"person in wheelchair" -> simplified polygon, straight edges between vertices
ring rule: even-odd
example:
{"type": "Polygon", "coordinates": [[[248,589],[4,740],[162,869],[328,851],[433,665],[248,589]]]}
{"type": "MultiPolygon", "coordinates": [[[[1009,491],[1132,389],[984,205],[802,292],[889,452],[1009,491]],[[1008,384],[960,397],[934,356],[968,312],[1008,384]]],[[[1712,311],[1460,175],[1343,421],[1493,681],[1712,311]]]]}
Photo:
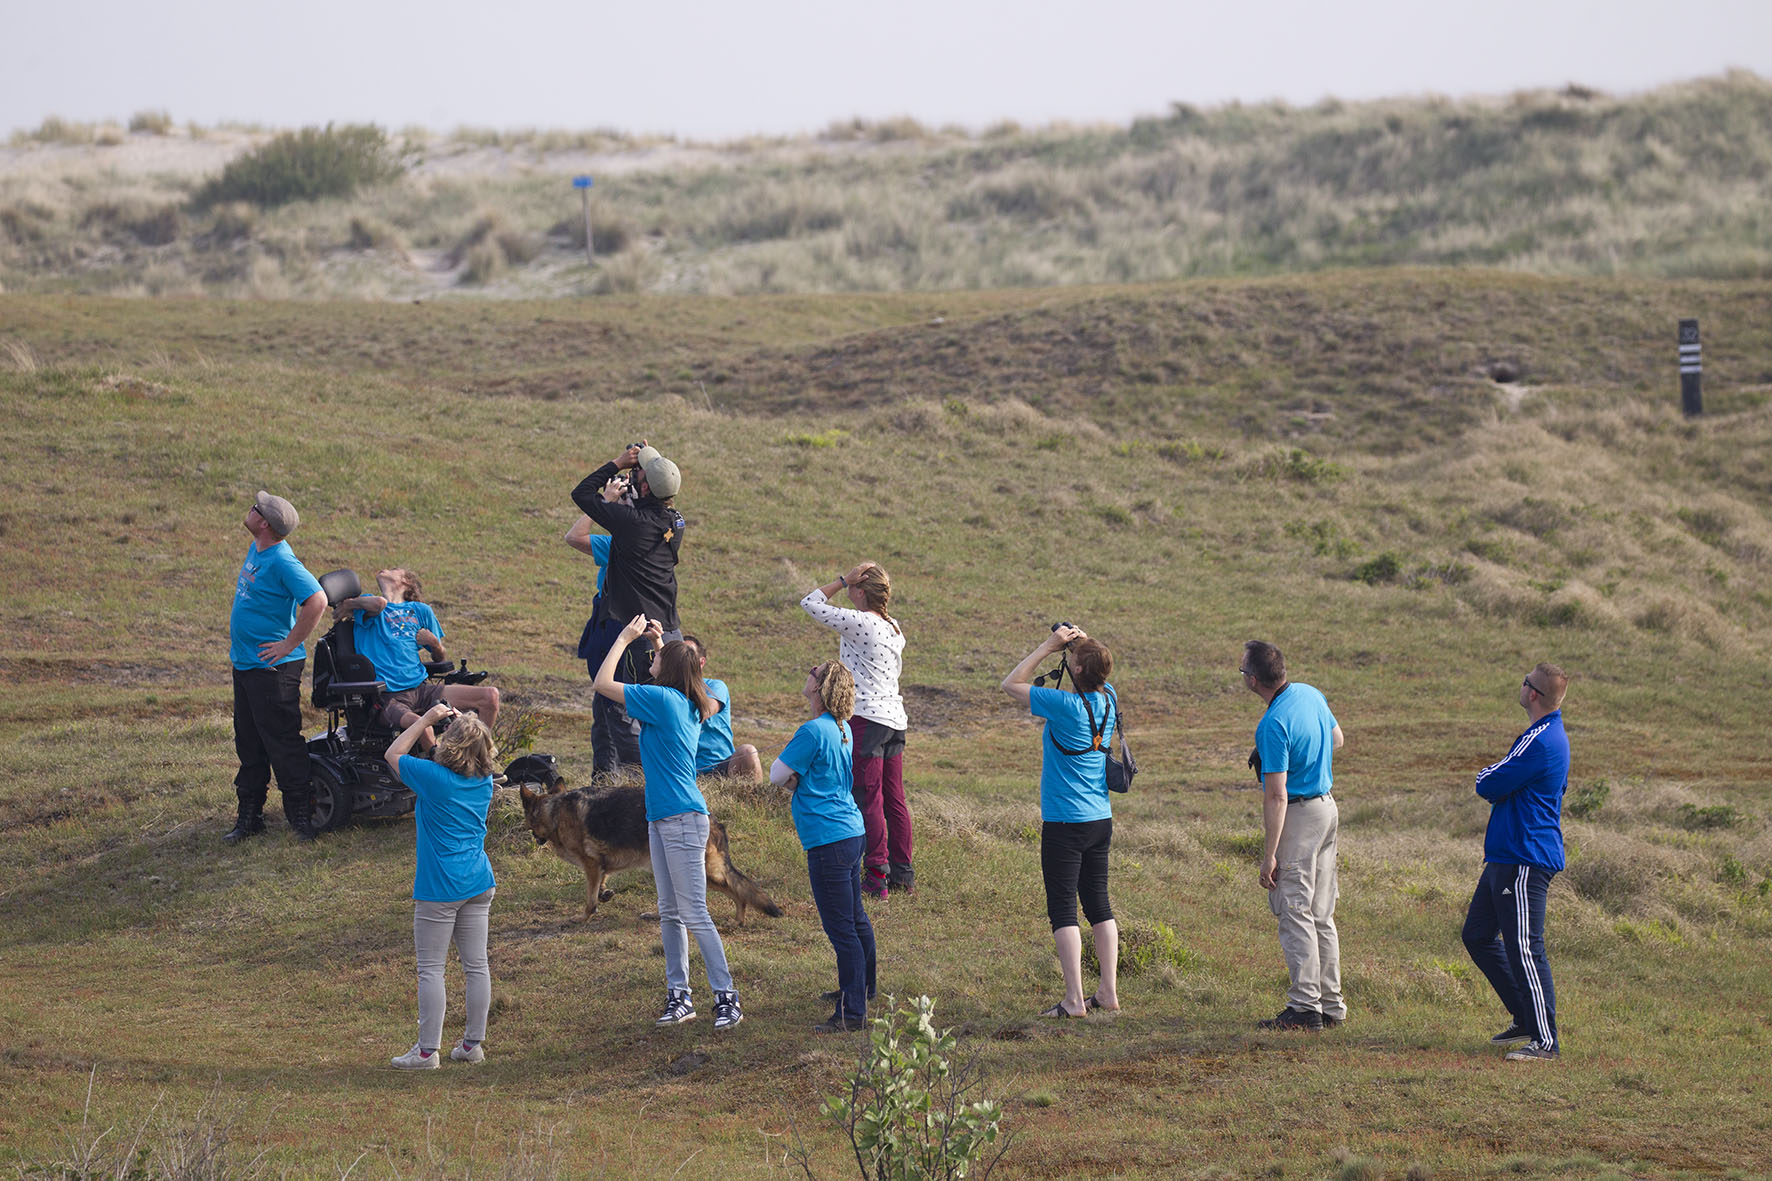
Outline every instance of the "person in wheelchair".
{"type": "MultiPolygon", "coordinates": [[[[442,683],[432,679],[419,650],[425,649],[434,663],[447,660],[442,627],[431,607],[421,600],[422,584],[415,572],[404,568],[380,569],[375,578],[380,595],[361,595],[341,600],[333,606],[335,619],[352,618],[357,653],[369,660],[387,691],[382,704],[381,721],[396,733],[403,732],[440,701],[459,711],[473,711],[489,727],[495,723],[501,700],[496,686],[442,683]]],[[[436,739],[429,726],[417,736],[421,750],[430,750],[436,739]]]]}

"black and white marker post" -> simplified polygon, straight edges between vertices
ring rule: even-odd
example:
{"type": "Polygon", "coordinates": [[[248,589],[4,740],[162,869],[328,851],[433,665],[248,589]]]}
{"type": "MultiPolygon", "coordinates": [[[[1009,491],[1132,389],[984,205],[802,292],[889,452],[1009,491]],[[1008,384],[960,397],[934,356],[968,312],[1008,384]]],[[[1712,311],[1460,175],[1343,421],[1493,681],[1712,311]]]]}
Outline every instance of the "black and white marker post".
{"type": "Polygon", "coordinates": [[[1702,412],[1701,382],[1702,364],[1698,321],[1694,319],[1681,319],[1679,323],[1679,337],[1678,350],[1683,414],[1688,418],[1700,416],[1702,412]]]}
{"type": "Polygon", "coordinates": [[[578,175],[573,177],[572,185],[581,192],[586,242],[585,246],[588,263],[595,266],[591,216],[589,203],[590,191],[594,183],[591,175],[578,175]]]}

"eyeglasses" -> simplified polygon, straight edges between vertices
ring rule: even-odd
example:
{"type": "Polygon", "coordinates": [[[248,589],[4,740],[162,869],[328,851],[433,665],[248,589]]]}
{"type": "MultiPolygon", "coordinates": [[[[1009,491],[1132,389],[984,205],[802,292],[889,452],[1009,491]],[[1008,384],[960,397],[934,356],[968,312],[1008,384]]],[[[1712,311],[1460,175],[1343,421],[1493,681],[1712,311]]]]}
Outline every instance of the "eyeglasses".
{"type": "Polygon", "coordinates": [[[1530,681],[1529,677],[1523,680],[1522,686],[1530,689],[1541,697],[1546,697],[1546,694],[1530,681]]]}
{"type": "Polygon", "coordinates": [[[1246,676],[1254,675],[1245,667],[1239,666],[1239,674],[1246,676]]]}

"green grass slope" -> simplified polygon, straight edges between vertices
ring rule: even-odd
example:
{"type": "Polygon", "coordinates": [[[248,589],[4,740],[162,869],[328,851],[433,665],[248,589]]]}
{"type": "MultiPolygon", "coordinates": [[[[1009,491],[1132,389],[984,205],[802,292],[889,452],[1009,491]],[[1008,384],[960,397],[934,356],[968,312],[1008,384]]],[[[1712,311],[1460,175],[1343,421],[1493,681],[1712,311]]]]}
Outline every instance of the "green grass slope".
{"type": "Polygon", "coordinates": [[[275,488],[303,510],[294,548],[312,569],[416,566],[459,654],[493,670],[576,780],[589,770],[589,682],[571,650],[589,600],[590,566],[562,544],[574,481],[642,434],[684,467],[683,612],[735,693],[737,736],[773,754],[800,720],[802,670],[831,646],[794,605],[802,591],[862,556],[889,566],[907,631],[908,765],[922,892],[877,910],[884,989],[933,996],[1008,1107],[1010,1176],[1755,1176],[1771,1156],[1764,967],[1772,942],[1772,759],[1764,745],[1772,491],[1772,296],[1756,283],[1585,281],[1426,271],[994,294],[362,306],[0,298],[0,392],[10,413],[0,468],[0,850],[0,1029],[0,1159],[29,1173],[141,1154],[145,1169],[218,1153],[235,1175],[755,1176],[778,1172],[797,1131],[822,1177],[847,1171],[847,1147],[815,1116],[857,1048],[810,1033],[831,969],[785,806],[764,791],[714,791],[739,866],[773,890],[788,915],[725,930],[749,1018],[734,1034],[649,1028],[661,972],[648,876],[630,872],[592,925],[577,924],[583,878],[535,846],[510,798],[493,813],[495,1003],[486,1066],[410,1078],[384,1066],[411,1041],[410,823],[361,826],[301,849],[279,833],[236,850],[218,844],[232,808],[225,609],[252,491],[275,488]],[[1036,735],[995,684],[1056,618],[1108,639],[1144,775],[1117,807],[1114,905],[1150,963],[1123,979],[1123,1014],[1054,1028],[1033,1018],[1059,986],[1039,889],[1036,735]],[[1567,1052],[1548,1070],[1514,1070],[1486,1045],[1502,1014],[1457,942],[1487,815],[1470,780],[1520,729],[1516,684],[1540,658],[1572,670],[1570,866],[1553,887],[1549,936],[1567,1052]],[[1243,639],[1279,642],[1298,678],[1324,688],[1350,738],[1336,774],[1344,821],[1341,918],[1351,1024],[1316,1040],[1253,1031],[1280,1004],[1284,973],[1256,876],[1260,804],[1243,762],[1259,707],[1234,674],[1243,639]],[[1710,415],[1681,419],[1672,362],[1674,318],[1705,322],[1710,415]],[[1509,386],[1484,376],[1497,359],[1524,369],[1509,386]]]}

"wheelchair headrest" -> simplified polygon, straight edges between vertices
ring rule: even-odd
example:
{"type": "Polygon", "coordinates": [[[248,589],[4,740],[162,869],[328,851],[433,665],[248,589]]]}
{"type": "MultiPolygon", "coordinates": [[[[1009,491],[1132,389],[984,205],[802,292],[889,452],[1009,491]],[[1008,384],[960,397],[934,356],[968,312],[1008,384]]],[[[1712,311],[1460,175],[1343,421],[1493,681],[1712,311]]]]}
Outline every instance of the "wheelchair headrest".
{"type": "Polygon", "coordinates": [[[333,606],[349,598],[357,597],[361,592],[361,584],[358,576],[353,569],[344,568],[331,571],[321,576],[318,580],[323,591],[326,595],[328,605],[333,606]]]}

